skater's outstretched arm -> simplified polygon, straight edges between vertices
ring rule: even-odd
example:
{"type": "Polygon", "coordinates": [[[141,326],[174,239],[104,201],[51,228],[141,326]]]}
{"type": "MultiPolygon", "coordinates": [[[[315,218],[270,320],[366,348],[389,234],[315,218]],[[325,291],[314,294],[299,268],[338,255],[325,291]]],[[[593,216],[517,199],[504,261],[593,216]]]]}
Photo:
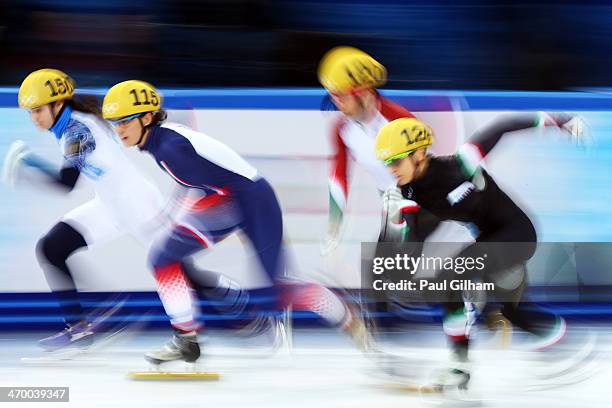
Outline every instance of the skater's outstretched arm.
{"type": "Polygon", "coordinates": [[[511,114],[500,116],[491,123],[480,129],[459,149],[457,156],[468,176],[472,176],[475,172],[480,162],[497,144],[505,135],[517,131],[538,127],[555,127],[567,133],[574,141],[582,138],[583,128],[582,118],[570,113],[556,113],[538,112],[536,113],[511,114]]]}
{"type": "Polygon", "coordinates": [[[8,153],[5,157],[2,174],[2,179],[5,184],[14,185],[18,177],[19,167],[26,166],[35,169],[44,176],[46,181],[62,189],[71,191],[75,186],[80,174],[79,168],[73,165],[69,161],[65,161],[63,166],[58,170],[57,166],[31,151],[23,141],[16,141],[11,146],[8,153]]]}
{"type": "Polygon", "coordinates": [[[23,163],[28,166],[36,169],[46,176],[50,183],[52,183],[60,188],[70,191],[74,188],[80,175],[80,170],[66,162],[64,164],[59,171],[50,163],[39,156],[32,153],[23,159],[23,163]]]}
{"type": "Polygon", "coordinates": [[[332,136],[332,141],[335,151],[332,161],[332,166],[329,177],[329,215],[327,236],[321,248],[321,254],[326,255],[335,249],[338,244],[339,237],[348,198],[349,186],[349,178],[348,149],[344,143],[340,135],[341,129],[346,123],[345,119],[341,119],[335,124],[332,136]]]}
{"type": "Polygon", "coordinates": [[[467,142],[477,145],[484,156],[490,152],[501,139],[505,135],[512,132],[537,127],[555,127],[561,129],[566,132],[572,133],[574,129],[569,129],[567,125],[574,119],[579,118],[575,115],[570,113],[560,113],[539,112],[535,113],[515,114],[503,115],[488,125],[477,131],[467,142]]]}

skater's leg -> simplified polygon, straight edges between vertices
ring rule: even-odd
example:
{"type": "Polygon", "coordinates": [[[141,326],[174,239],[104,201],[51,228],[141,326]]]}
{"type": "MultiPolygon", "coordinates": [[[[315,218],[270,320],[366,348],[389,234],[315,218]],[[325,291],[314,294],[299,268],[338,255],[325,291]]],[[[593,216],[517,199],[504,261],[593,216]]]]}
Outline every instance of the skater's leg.
{"type": "Polygon", "coordinates": [[[312,283],[291,282],[282,278],[286,267],[285,252],[282,241],[283,237],[283,226],[281,210],[274,192],[269,184],[264,180],[260,180],[258,200],[254,204],[245,210],[243,229],[254,249],[265,273],[275,284],[273,290],[273,296],[277,297],[277,308],[282,308],[290,306],[295,310],[310,311],[316,313],[331,325],[339,326],[352,334],[356,342],[360,344],[365,343],[364,326],[357,312],[352,313],[344,302],[335,293],[320,285],[312,283]]]}
{"type": "Polygon", "coordinates": [[[44,236],[37,242],[36,251],[38,261],[45,274],[47,282],[52,292],[58,301],[67,324],[73,325],[85,319],[77,291],[72,272],[66,263],[68,258],[77,250],[88,248],[83,236],[74,228],[63,222],[59,222],[44,236]]]}
{"type": "Polygon", "coordinates": [[[197,308],[192,288],[192,283],[183,271],[182,263],[183,259],[212,245],[212,239],[201,232],[184,226],[176,226],[167,237],[162,238],[160,242],[153,245],[149,258],[158,286],[158,291],[161,301],[174,329],[183,333],[195,332],[198,327],[195,317],[197,308]]]}
{"type": "Polygon", "coordinates": [[[449,343],[451,354],[448,369],[442,371],[440,376],[437,380],[437,386],[466,388],[470,378],[469,355],[469,347],[470,341],[469,336],[471,327],[471,323],[466,312],[464,303],[460,301],[454,302],[447,302],[443,304],[444,311],[443,322],[443,329],[449,343]]]}
{"type": "Polygon", "coordinates": [[[181,263],[184,272],[192,283],[193,287],[196,291],[207,299],[215,302],[215,308],[221,312],[236,315],[242,313],[246,307],[249,301],[249,295],[248,291],[240,287],[238,283],[218,273],[200,268],[195,263],[192,258],[186,258],[181,263]]]}
{"type": "Polygon", "coordinates": [[[505,303],[502,305],[501,312],[513,325],[537,336],[542,339],[550,338],[551,343],[555,343],[561,339],[565,333],[566,328],[563,318],[551,312],[546,311],[534,304],[521,302],[517,304],[511,303],[505,303]]]}
{"type": "Polygon", "coordinates": [[[345,323],[347,312],[342,302],[334,293],[320,285],[309,283],[285,282],[281,280],[285,266],[285,255],[282,242],[283,234],[283,226],[281,210],[275,195],[272,189],[267,182],[261,179],[260,196],[256,205],[251,207],[245,217],[244,231],[254,248],[261,265],[266,274],[276,285],[277,294],[281,293],[279,306],[291,305],[295,310],[307,310],[315,312],[332,324],[336,325],[345,323]]]}
{"type": "Polygon", "coordinates": [[[270,185],[262,179],[257,182],[257,199],[249,206],[243,207],[243,218],[242,229],[251,244],[258,259],[261,268],[271,282],[270,295],[276,299],[275,307],[280,306],[278,282],[283,278],[285,269],[285,262],[283,250],[283,223],[281,210],[274,192],[270,185]]]}
{"type": "Polygon", "coordinates": [[[287,281],[282,286],[282,295],[283,303],[291,306],[294,310],[303,311],[309,311],[315,313],[325,320],[329,325],[344,328],[349,324],[352,315],[346,304],[342,301],[338,295],[329,289],[319,284],[294,281],[287,281]]]}
{"type": "Polygon", "coordinates": [[[449,302],[443,304],[444,311],[443,322],[443,329],[449,343],[454,359],[459,362],[468,362],[470,323],[463,302],[449,302]]]}
{"type": "Polygon", "coordinates": [[[191,282],[183,271],[181,261],[186,257],[211,245],[212,241],[201,233],[183,226],[176,226],[169,235],[154,245],[149,257],[158,286],[158,293],[175,333],[172,339],[165,346],[145,354],[145,359],[151,363],[158,364],[170,361],[181,360],[192,362],[197,360],[201,356],[196,332],[199,327],[195,317],[197,311],[196,300],[193,294],[191,282]]]}
{"type": "Polygon", "coordinates": [[[195,317],[197,310],[197,304],[193,289],[194,284],[190,278],[196,278],[195,287],[217,289],[225,282],[213,273],[198,271],[188,258],[197,252],[204,251],[230,234],[238,225],[230,225],[235,219],[225,222],[227,229],[211,231],[207,228],[211,223],[212,211],[209,207],[207,211],[188,212],[175,226],[169,234],[154,245],[149,257],[158,287],[158,292],[166,312],[170,318],[171,324],[175,331],[174,337],[167,345],[160,349],[146,354],[144,358],[153,363],[158,364],[162,362],[175,360],[196,361],[200,354],[196,333],[200,326],[195,317]]]}
{"type": "Polygon", "coordinates": [[[56,350],[66,346],[91,344],[95,328],[88,322],[80,302],[72,271],[67,264],[67,260],[77,251],[112,238],[119,233],[112,219],[102,204],[94,199],[74,209],[64,216],[37,244],[37,257],[50,288],[58,301],[68,328],[57,334],[41,340],[38,344],[47,350],[56,350]]]}

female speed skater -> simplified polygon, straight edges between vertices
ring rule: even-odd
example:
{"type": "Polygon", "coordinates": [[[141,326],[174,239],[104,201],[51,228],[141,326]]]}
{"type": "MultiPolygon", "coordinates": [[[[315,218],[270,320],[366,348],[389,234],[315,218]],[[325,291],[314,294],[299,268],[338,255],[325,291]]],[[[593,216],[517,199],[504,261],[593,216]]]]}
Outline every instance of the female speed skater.
{"type": "MultiPolygon", "coordinates": [[[[331,135],[332,143],[335,149],[329,180],[329,218],[327,235],[322,246],[322,254],[326,255],[337,247],[349,193],[350,158],[370,174],[374,180],[381,195],[389,187],[395,185],[396,181],[374,154],[374,144],[376,136],[382,127],[390,121],[401,118],[414,118],[413,114],[403,107],[380,95],[376,89],[386,83],[387,75],[385,67],[368,54],[354,47],[342,46],[328,51],[320,62],[318,72],[319,82],[328,92],[332,102],[342,114],[334,124],[331,135]]],[[[438,224],[421,214],[419,221],[420,235],[427,236],[438,224]]]]}
{"type": "Polygon", "coordinates": [[[159,92],[150,84],[136,79],[115,84],[107,93],[103,105],[103,114],[114,126],[124,145],[135,146],[151,155],[164,172],[187,191],[192,201],[176,218],[174,226],[152,247],[150,259],[164,304],[173,309],[173,315],[186,317],[171,321],[176,334],[165,347],[146,354],[147,360],[155,364],[176,360],[195,361],[201,355],[196,333],[200,325],[192,317],[191,306],[186,298],[176,296],[175,291],[190,287],[191,283],[184,275],[182,261],[195,253],[206,250],[236,231],[244,233],[256,253],[259,265],[272,283],[271,291],[278,304],[291,303],[296,310],[310,310],[316,312],[326,320],[345,329],[358,341],[365,332],[360,318],[332,292],[321,286],[313,284],[280,283],[284,268],[282,215],[274,190],[259,172],[228,146],[202,133],[175,123],[165,123],[166,117],[159,92]]]}
{"type": "MultiPolygon", "coordinates": [[[[490,282],[511,281],[509,287],[499,288],[493,295],[500,298],[501,312],[511,323],[546,340],[550,346],[562,338],[566,329],[565,321],[559,316],[547,315],[552,323],[543,327],[535,325],[533,316],[527,313],[520,302],[526,281],[525,263],[534,255],[537,238],[535,229],[530,219],[500,187],[481,165],[483,159],[505,135],[511,132],[541,126],[554,126],[575,138],[582,134],[582,119],[574,115],[539,113],[504,116],[478,131],[458,151],[455,156],[435,157],[429,155],[427,149],[434,141],[431,127],[416,119],[400,119],[390,122],[381,129],[376,140],[376,155],[397,179],[397,186],[387,190],[383,198],[386,218],[384,234],[388,240],[414,241],[414,215],[425,209],[441,219],[458,221],[472,225],[477,232],[474,243],[466,247],[457,257],[471,257],[475,259],[487,254],[484,270],[465,273],[461,278],[490,282]]],[[[441,384],[466,386],[470,378],[468,360],[470,318],[465,309],[461,291],[448,291],[444,298],[443,329],[450,341],[453,356],[450,369],[440,380],[441,384]]],[[[437,278],[442,281],[448,281],[457,275],[451,269],[437,278]]]]}
{"type": "Polygon", "coordinates": [[[19,107],[28,110],[32,121],[40,130],[50,131],[56,139],[63,158],[63,166],[58,170],[53,164],[31,151],[22,140],[14,142],[6,156],[3,169],[3,180],[12,185],[18,178],[20,169],[26,167],[37,170],[43,177],[43,182],[50,183],[68,192],[74,188],[78,180],[85,179],[94,187],[95,198],[65,214],[37,243],[36,250],[39,263],[44,272],[48,285],[58,301],[67,327],[60,332],[39,342],[40,346],[49,352],[69,346],[86,346],[91,344],[96,327],[84,313],[71,269],[66,262],[74,253],[94,245],[100,245],[125,233],[130,234],[146,246],[162,208],[162,198],[156,187],[147,180],[127,158],[115,133],[102,117],[95,97],[75,94],[75,83],[71,77],[59,70],[46,68],[32,72],[22,82],[18,95],[19,107]]]}

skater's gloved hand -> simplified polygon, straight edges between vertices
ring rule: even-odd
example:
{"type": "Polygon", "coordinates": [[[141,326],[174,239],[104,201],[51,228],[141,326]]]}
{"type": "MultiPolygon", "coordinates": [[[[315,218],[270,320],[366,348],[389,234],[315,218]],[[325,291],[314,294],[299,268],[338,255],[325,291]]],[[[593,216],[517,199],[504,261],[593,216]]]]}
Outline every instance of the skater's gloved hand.
{"type": "Polygon", "coordinates": [[[330,215],[330,220],[326,237],[321,241],[320,246],[320,252],[321,256],[326,257],[336,250],[339,244],[342,226],[342,218],[340,217],[336,218],[330,215]]]}
{"type": "Polygon", "coordinates": [[[383,218],[387,223],[400,224],[404,222],[402,215],[402,209],[410,207],[417,208],[419,207],[414,201],[406,199],[402,196],[401,190],[397,187],[389,187],[383,195],[383,212],[384,216],[383,218]]]}
{"type": "Polygon", "coordinates": [[[18,175],[18,171],[23,159],[30,153],[30,150],[22,140],[18,140],[12,143],[4,159],[0,181],[4,184],[13,187],[18,175]]]}
{"type": "Polygon", "coordinates": [[[561,113],[550,112],[546,113],[541,112],[540,117],[541,127],[553,126],[559,128],[572,144],[583,147],[588,147],[592,145],[593,141],[587,124],[583,117],[577,114],[561,112],[561,113]]]}
{"type": "Polygon", "coordinates": [[[575,145],[586,147],[592,146],[593,142],[591,135],[586,122],[583,117],[575,114],[572,118],[561,126],[562,130],[568,134],[571,142],[575,145]]]}
{"type": "Polygon", "coordinates": [[[320,246],[320,250],[321,256],[325,257],[331,254],[335,250],[336,250],[339,244],[339,239],[338,234],[329,233],[321,242],[320,246]]]}

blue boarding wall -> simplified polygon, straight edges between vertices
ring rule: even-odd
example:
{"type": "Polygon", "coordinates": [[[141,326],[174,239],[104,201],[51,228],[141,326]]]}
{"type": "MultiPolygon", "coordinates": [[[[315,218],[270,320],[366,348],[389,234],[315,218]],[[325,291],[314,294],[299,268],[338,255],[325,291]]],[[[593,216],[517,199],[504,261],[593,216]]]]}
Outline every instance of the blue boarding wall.
{"type": "MultiPolygon", "coordinates": [[[[449,154],[477,128],[500,114],[512,111],[571,111],[580,113],[587,120],[593,143],[589,148],[577,148],[557,134],[531,132],[504,140],[487,161],[487,167],[496,179],[531,216],[537,226],[540,242],[564,244],[548,251],[545,256],[535,258],[530,265],[530,298],[576,316],[606,316],[611,302],[612,274],[609,267],[612,263],[606,243],[612,242],[612,223],[610,165],[612,161],[612,94],[604,90],[550,93],[519,92],[423,91],[386,90],[383,94],[411,110],[434,127],[437,142],[433,149],[435,154],[449,154]],[[556,263],[551,268],[551,252],[556,263]]],[[[353,292],[360,287],[359,264],[359,243],[375,240],[378,224],[378,196],[368,175],[355,168],[352,176],[348,215],[340,249],[331,259],[323,260],[318,254],[319,242],[325,231],[327,207],[326,178],[332,147],[329,141],[329,131],[337,114],[330,110],[324,91],[316,89],[264,89],[172,90],[161,90],[172,120],[185,123],[227,143],[259,168],[277,190],[284,212],[288,240],[297,266],[294,275],[353,292]]],[[[84,185],[67,198],[47,189],[24,184],[15,189],[0,187],[2,206],[0,237],[0,329],[38,328],[59,325],[61,318],[34,258],[33,249],[37,240],[63,213],[91,198],[91,189],[84,185]]],[[[128,237],[120,237],[115,241],[78,255],[75,268],[86,306],[93,309],[106,305],[115,293],[129,292],[125,317],[133,320],[145,314],[146,319],[164,325],[166,320],[145,262],[146,252],[128,237]]],[[[0,155],[4,155],[12,139],[23,139],[36,151],[59,163],[60,157],[52,137],[35,130],[24,111],[17,109],[16,89],[3,87],[0,91],[0,155]]],[[[198,261],[206,266],[224,272],[248,288],[259,288],[266,283],[252,271],[253,257],[234,239],[198,261]],[[235,260],[236,251],[247,253],[242,260],[235,260]]],[[[128,155],[169,194],[173,186],[149,159],[132,150],[128,155]]],[[[222,323],[233,318],[216,314],[207,300],[201,299],[206,318],[222,323]]],[[[461,230],[451,228],[447,236],[459,240],[465,237],[461,230]]],[[[308,321],[313,317],[308,314],[295,314],[299,321],[308,321]]],[[[105,89],[81,90],[103,96],[105,89]]],[[[254,292],[254,304],[263,300],[254,292]]]]}

